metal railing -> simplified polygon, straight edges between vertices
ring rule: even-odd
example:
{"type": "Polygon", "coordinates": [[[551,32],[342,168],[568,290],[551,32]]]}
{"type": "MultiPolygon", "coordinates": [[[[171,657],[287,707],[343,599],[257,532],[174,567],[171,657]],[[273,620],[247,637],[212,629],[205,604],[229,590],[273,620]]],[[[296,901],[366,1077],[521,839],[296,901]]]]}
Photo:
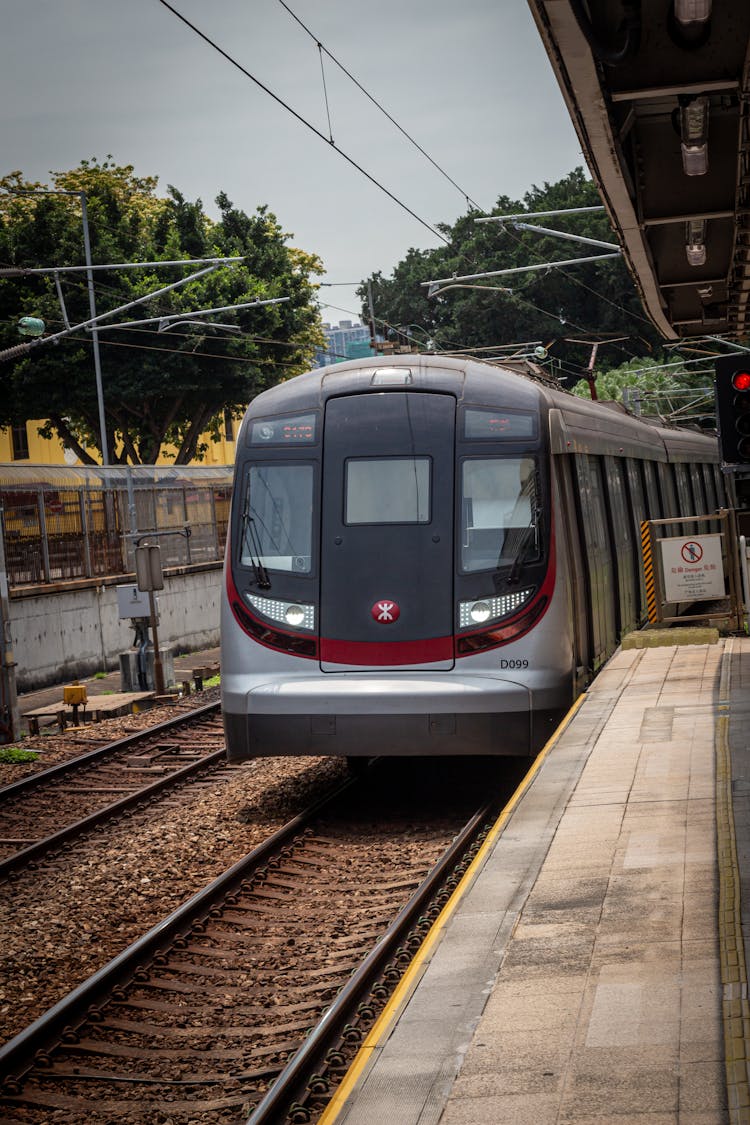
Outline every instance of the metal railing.
{"type": "Polygon", "coordinates": [[[45,466],[0,466],[0,518],[5,547],[8,586],[15,587],[134,573],[134,539],[140,535],[190,526],[190,537],[165,536],[161,545],[164,568],[218,561],[223,557],[231,497],[231,466],[219,470],[188,467],[74,470],[45,466]]]}

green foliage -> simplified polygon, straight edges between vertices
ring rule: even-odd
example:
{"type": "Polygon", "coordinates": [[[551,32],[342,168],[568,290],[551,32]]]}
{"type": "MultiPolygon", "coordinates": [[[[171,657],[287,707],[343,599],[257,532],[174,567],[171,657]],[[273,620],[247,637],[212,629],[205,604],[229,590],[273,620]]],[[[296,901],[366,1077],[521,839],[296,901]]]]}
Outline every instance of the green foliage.
{"type": "MultiPolygon", "coordinates": [[[[597,374],[596,381],[597,397],[601,400],[624,402],[632,408],[637,400],[642,414],[668,416],[687,420],[699,419],[713,414],[712,389],[713,374],[698,371],[693,367],[674,366],[664,367],[664,363],[673,362],[667,354],[663,360],[648,357],[632,360],[616,368],[597,374]]],[[[572,389],[573,393],[585,398],[591,397],[588,381],[581,380],[572,389]]],[[[711,363],[711,357],[707,357],[706,364],[711,363]]]]}
{"type": "Polygon", "coordinates": [[[38,753],[26,750],[14,746],[0,748],[0,763],[4,763],[17,764],[36,761],[39,757],[38,753]]]}
{"type": "MultiPolygon", "coordinates": [[[[156,323],[121,331],[102,325],[99,332],[110,461],[153,464],[169,442],[176,447],[178,465],[203,457],[207,447],[198,440],[204,431],[217,440],[225,413],[240,418],[251,398],[265,388],[306,369],[323,339],[312,276],[322,271],[317,257],[292,247],[274,215],[263,205],[250,216],[237,209],[223,192],[216,199],[221,218],[215,223],[204,213],[201,200],[190,202],[171,185],[165,198],[156,195],[157,178],[136,176],[132,167],[91,160],[70,171],[52,173],[49,191],[86,193],[93,262],[101,264],[243,255],[246,261],[231,268],[223,267],[112,319],[114,323],[195,311],[282,296],[291,297],[287,303],[228,313],[158,333],[156,323]],[[242,334],[228,334],[210,326],[210,320],[238,325],[242,334]]],[[[40,345],[19,362],[3,364],[0,427],[46,416],[45,437],[55,433],[87,464],[96,460],[87,450],[99,448],[99,425],[91,339],[84,331],[52,345],[40,345]]],[[[19,171],[0,179],[0,213],[0,261],[29,268],[84,263],[81,203],[79,195],[20,196],[12,191],[45,190],[44,184],[26,182],[19,171]]],[[[53,278],[36,276],[0,279],[0,350],[19,343],[16,326],[22,315],[42,316],[51,333],[64,328],[53,278]]],[[[201,268],[188,266],[95,272],[97,314],[161,288],[201,268]]],[[[60,275],[70,324],[82,323],[90,316],[85,274],[60,275]]]]}
{"type": "MultiPolygon", "coordinates": [[[[590,341],[608,335],[626,337],[617,344],[599,347],[599,362],[619,363],[623,356],[648,354],[659,340],[656,332],[646,319],[624,263],[617,259],[549,271],[480,279],[470,284],[487,288],[451,288],[441,296],[429,298],[421,282],[605,253],[603,249],[513,228],[513,224],[476,224],[478,212],[470,211],[450,226],[439,227],[450,242],[433,250],[410,249],[388,279],[378,272],[371,279],[376,317],[388,323],[390,338],[398,338],[399,328],[420,339],[430,337],[438,350],[492,348],[502,344],[541,340],[568,371],[578,372],[587,364],[591,350],[590,341]],[[503,287],[512,288],[512,295],[497,291],[503,287]]],[[[595,206],[601,203],[593,183],[580,167],[555,184],[533,187],[520,202],[501,195],[492,213],[496,215],[595,206]]],[[[529,220],[536,225],[610,242],[616,241],[604,212],[529,220]]],[[[362,316],[368,318],[365,284],[357,291],[363,301],[362,316]]]]}

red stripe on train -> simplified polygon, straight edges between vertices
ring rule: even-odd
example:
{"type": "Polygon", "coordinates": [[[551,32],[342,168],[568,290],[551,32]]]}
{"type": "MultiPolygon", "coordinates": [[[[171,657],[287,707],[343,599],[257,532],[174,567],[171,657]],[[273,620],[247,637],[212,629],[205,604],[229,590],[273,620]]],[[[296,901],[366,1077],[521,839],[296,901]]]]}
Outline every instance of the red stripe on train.
{"type": "Polygon", "coordinates": [[[452,636],[445,636],[414,641],[374,642],[362,642],[320,638],[320,661],[355,666],[391,666],[423,664],[452,660],[454,655],[454,641],[452,636]]]}

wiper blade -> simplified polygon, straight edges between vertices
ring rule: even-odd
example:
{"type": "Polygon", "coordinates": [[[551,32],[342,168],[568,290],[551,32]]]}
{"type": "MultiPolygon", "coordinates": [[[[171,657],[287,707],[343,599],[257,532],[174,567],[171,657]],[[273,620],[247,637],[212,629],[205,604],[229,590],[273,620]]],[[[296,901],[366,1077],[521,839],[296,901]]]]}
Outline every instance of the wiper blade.
{"type": "Polygon", "coordinates": [[[257,585],[261,589],[271,589],[271,583],[268,573],[262,561],[259,538],[253,517],[249,513],[249,502],[244,509],[242,520],[243,536],[248,552],[250,562],[257,585]]]}
{"type": "MultiPolygon", "coordinates": [[[[533,508],[528,525],[519,530],[517,537],[520,541],[520,545],[514,555],[510,570],[505,580],[508,586],[518,584],[522,567],[529,557],[533,550],[536,551],[538,547],[539,522],[540,512],[539,508],[533,508]]],[[[497,568],[499,569],[503,561],[502,550],[498,560],[497,568]]]]}

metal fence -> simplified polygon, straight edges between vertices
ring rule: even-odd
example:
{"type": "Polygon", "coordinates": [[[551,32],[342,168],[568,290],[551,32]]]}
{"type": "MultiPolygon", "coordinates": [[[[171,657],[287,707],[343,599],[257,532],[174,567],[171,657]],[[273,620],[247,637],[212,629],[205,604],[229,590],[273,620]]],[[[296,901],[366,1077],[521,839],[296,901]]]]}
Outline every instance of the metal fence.
{"type": "Polygon", "coordinates": [[[229,513],[232,476],[231,467],[195,467],[69,468],[60,466],[0,465],[0,515],[5,544],[7,579],[11,587],[135,572],[133,548],[139,535],[161,544],[162,566],[167,567],[222,560],[229,513]],[[189,528],[190,535],[158,535],[159,531],[176,531],[189,528]]]}

